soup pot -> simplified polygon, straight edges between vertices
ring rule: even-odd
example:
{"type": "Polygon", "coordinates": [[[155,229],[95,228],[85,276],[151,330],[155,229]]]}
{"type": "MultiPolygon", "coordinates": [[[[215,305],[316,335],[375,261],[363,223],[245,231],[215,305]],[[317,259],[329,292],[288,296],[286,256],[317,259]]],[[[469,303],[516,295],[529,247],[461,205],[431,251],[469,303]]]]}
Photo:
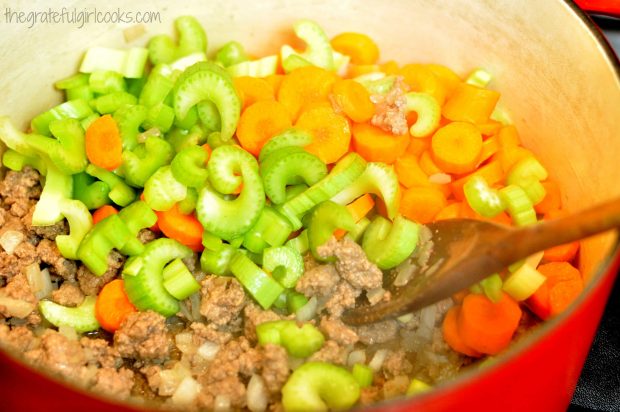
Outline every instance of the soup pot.
{"type": "MultiPolygon", "coordinates": [[[[147,33],[129,44],[142,45],[154,34],[171,33],[173,19],[180,15],[193,14],[205,25],[211,51],[231,38],[242,42],[252,54],[275,53],[285,37],[291,36],[291,24],[302,17],[317,20],[330,36],[343,31],[358,31],[370,35],[380,46],[383,60],[445,64],[461,74],[482,66],[494,75],[491,87],[501,91],[500,103],[520,132],[523,144],[541,159],[552,179],[561,183],[564,206],[572,212],[620,195],[620,67],[609,47],[589,19],[572,2],[560,0],[453,0],[449,1],[417,0],[372,1],[368,0],[266,0],[251,2],[243,0],[197,0],[178,2],[109,0],[105,2],[67,0],[51,5],[43,0],[15,2],[6,8],[0,31],[0,91],[0,113],[10,115],[24,128],[31,118],[61,99],[59,93],[52,88],[53,81],[74,74],[84,49],[96,45],[127,47],[122,30],[134,24],[130,22],[89,22],[42,22],[41,16],[20,22],[8,12],[93,12],[139,13],[157,12],[143,25],[147,33]]],[[[587,282],[586,290],[568,310],[530,333],[491,363],[468,371],[422,395],[377,405],[375,410],[392,411],[504,410],[554,411],[565,410],[570,400],[615,277],[619,262],[617,235],[611,232],[583,241],[579,263],[587,282]]],[[[0,397],[3,410],[75,410],[102,411],[131,409],[115,402],[64,384],[19,362],[14,354],[0,353],[0,397]]]]}

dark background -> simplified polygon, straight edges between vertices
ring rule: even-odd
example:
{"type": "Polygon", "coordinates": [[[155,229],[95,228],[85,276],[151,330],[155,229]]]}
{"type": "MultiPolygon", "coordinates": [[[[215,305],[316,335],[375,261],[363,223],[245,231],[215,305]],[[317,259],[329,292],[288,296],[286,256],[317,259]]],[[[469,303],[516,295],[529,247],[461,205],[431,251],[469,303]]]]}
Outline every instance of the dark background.
{"type": "MultiPolygon", "coordinates": [[[[604,316],[598,331],[575,392],[569,412],[588,411],[620,411],[620,277],[610,297],[604,316]]],[[[616,19],[593,16],[594,20],[603,31],[618,55],[620,55],[620,19],[616,19]]]]}

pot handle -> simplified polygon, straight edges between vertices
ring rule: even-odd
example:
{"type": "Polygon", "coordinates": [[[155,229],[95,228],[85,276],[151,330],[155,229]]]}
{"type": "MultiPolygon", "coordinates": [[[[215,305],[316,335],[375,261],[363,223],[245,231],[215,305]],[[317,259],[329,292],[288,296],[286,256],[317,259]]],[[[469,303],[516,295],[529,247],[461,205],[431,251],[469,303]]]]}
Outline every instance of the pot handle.
{"type": "Polygon", "coordinates": [[[589,13],[600,14],[618,18],[620,18],[620,2],[616,0],[575,0],[575,3],[584,11],[589,13]]]}

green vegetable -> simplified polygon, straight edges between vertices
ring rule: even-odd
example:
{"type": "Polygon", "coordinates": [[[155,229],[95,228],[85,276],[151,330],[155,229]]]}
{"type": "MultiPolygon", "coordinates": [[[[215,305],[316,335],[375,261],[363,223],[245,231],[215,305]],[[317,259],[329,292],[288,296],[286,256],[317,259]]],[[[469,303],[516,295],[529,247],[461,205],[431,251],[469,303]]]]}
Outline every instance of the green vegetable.
{"type": "MultiPolygon", "coordinates": [[[[204,128],[211,133],[221,130],[221,118],[217,106],[212,102],[207,100],[201,102],[196,105],[198,116],[203,125],[204,128]]],[[[220,145],[212,145],[213,149],[220,145]]],[[[219,134],[218,132],[218,137],[222,137],[219,134]]]]}
{"type": "Polygon", "coordinates": [[[231,274],[230,269],[230,263],[238,248],[231,245],[222,243],[221,246],[216,249],[212,249],[206,246],[201,255],[200,261],[201,267],[204,272],[222,276],[231,274]]]}
{"type": "Polygon", "coordinates": [[[281,320],[261,323],[256,328],[256,332],[259,344],[264,345],[268,343],[283,346],[291,356],[299,358],[305,358],[310,356],[323,346],[325,339],[321,332],[313,325],[309,323],[305,323],[300,327],[295,320],[281,320]]]}
{"type": "Polygon", "coordinates": [[[216,106],[220,115],[221,127],[221,138],[225,141],[230,140],[234,133],[239,119],[241,110],[241,102],[230,76],[224,69],[211,62],[199,62],[185,70],[176,83],[174,89],[174,107],[177,119],[184,119],[192,107],[205,100],[210,101],[216,106]]]}
{"type": "Polygon", "coordinates": [[[158,104],[162,104],[174,87],[174,82],[172,79],[172,70],[166,65],[160,65],[154,67],[151,71],[141,92],[139,98],[139,103],[147,107],[152,107],[158,104]]]}
{"type": "Polygon", "coordinates": [[[266,248],[270,246],[279,246],[284,244],[292,232],[292,228],[288,220],[279,213],[269,206],[263,208],[260,216],[257,221],[243,236],[243,246],[250,251],[256,253],[261,253],[266,248]]]}
{"type": "Polygon", "coordinates": [[[128,185],[127,185],[123,179],[112,172],[94,165],[90,163],[86,168],[86,173],[97,178],[107,184],[110,190],[108,197],[119,206],[126,206],[134,201],[136,197],[134,190],[128,185]]]}
{"type": "Polygon", "coordinates": [[[71,100],[81,99],[85,101],[90,102],[94,98],[94,94],[92,90],[89,85],[82,85],[84,86],[79,86],[65,90],[66,100],[70,101],[71,100]]]}
{"type": "Polygon", "coordinates": [[[371,223],[370,219],[364,216],[359,221],[355,223],[355,227],[346,234],[346,238],[347,237],[356,242],[357,242],[361,239],[367,228],[371,223]]]}
{"type": "Polygon", "coordinates": [[[374,263],[381,269],[389,269],[397,266],[410,256],[417,246],[419,230],[419,226],[416,222],[411,221],[400,215],[397,215],[392,222],[378,215],[373,220],[366,229],[362,242],[362,248],[367,255],[369,260],[374,263]]]}
{"type": "Polygon", "coordinates": [[[492,79],[492,75],[487,70],[480,68],[473,70],[465,79],[465,83],[482,88],[484,88],[489,84],[492,79]]]}
{"type": "Polygon", "coordinates": [[[427,93],[417,92],[410,92],[405,95],[407,102],[406,107],[406,111],[409,112],[413,111],[417,113],[417,119],[415,123],[410,126],[410,134],[414,137],[426,137],[436,130],[441,119],[441,107],[434,96],[427,93]]]}
{"type": "Polygon", "coordinates": [[[174,204],[184,199],[187,194],[187,187],[178,181],[174,176],[170,166],[162,166],[146,181],[144,188],[144,198],[147,204],[153,209],[159,211],[164,211],[168,210],[174,206],[174,204]]]}
{"type": "Polygon", "coordinates": [[[491,301],[495,303],[499,302],[502,298],[502,290],[503,282],[501,277],[497,274],[493,274],[484,279],[479,283],[481,288],[483,292],[491,301]]]}
{"type": "Polygon", "coordinates": [[[163,285],[167,292],[179,300],[183,300],[200,290],[200,285],[186,266],[181,259],[176,259],[164,267],[162,274],[163,280],[163,285]]]}
{"type": "MultiPolygon", "coordinates": [[[[406,395],[410,396],[424,392],[430,390],[432,387],[428,384],[418,379],[413,378],[407,390],[406,395]]],[[[491,359],[490,357],[486,359],[491,359]]]]}
{"type": "Polygon", "coordinates": [[[375,73],[370,73],[359,76],[353,79],[363,85],[367,89],[370,94],[376,94],[385,95],[394,87],[396,76],[387,76],[383,73],[373,72],[375,73]]]}
{"type": "Polygon", "coordinates": [[[546,277],[528,263],[525,263],[507,277],[504,281],[502,287],[503,291],[505,292],[517,301],[522,301],[528,298],[537,291],[540,286],[546,281],[546,277]]]}
{"type": "Polygon", "coordinates": [[[243,253],[237,251],[232,258],[229,264],[230,270],[237,279],[244,287],[249,294],[266,310],[270,308],[284,290],[282,286],[260,268],[247,256],[243,253]]]}
{"type": "Polygon", "coordinates": [[[147,116],[142,125],[146,129],[156,128],[162,133],[167,132],[173,126],[175,118],[175,114],[173,108],[163,103],[158,103],[149,108],[148,111],[147,116]]]}
{"type": "Polygon", "coordinates": [[[229,66],[226,68],[228,72],[233,77],[247,76],[261,78],[276,74],[278,63],[278,55],[271,55],[255,60],[249,61],[245,61],[229,66]]]}
{"type": "Polygon", "coordinates": [[[207,37],[202,27],[196,18],[192,16],[182,16],[175,19],[174,23],[178,36],[178,45],[175,45],[171,37],[167,35],[162,35],[154,36],[150,41],[148,47],[148,55],[152,63],[155,65],[162,63],[170,63],[175,60],[188,55],[199,52],[205,53],[207,49],[207,37]]]}
{"type": "Polygon", "coordinates": [[[305,52],[300,54],[287,45],[283,46],[281,51],[282,65],[285,71],[289,72],[298,66],[299,58],[307,61],[312,64],[328,70],[334,70],[333,50],[330,43],[329,39],[321,27],[313,21],[307,20],[299,20],[294,24],[293,29],[296,35],[305,42],[307,46],[305,52]]]}
{"type": "Polygon", "coordinates": [[[89,86],[92,92],[102,95],[105,95],[116,92],[126,92],[127,86],[122,74],[113,71],[101,70],[97,70],[92,73],[89,78],[89,86]]]}
{"type": "Polygon", "coordinates": [[[263,269],[271,273],[274,278],[285,288],[294,288],[298,280],[304,272],[304,264],[302,255],[297,250],[287,246],[278,246],[265,249],[263,253],[263,269]]]}
{"type": "Polygon", "coordinates": [[[149,179],[152,176],[162,167],[170,163],[174,155],[173,147],[165,140],[158,137],[151,136],[146,139],[144,143],[138,145],[132,150],[124,150],[122,154],[122,160],[121,171],[124,176],[127,183],[135,187],[143,187],[149,179]]]}
{"type": "Polygon", "coordinates": [[[202,147],[196,146],[188,146],[179,151],[171,162],[171,169],[174,176],[179,182],[189,187],[200,188],[207,182],[208,176],[208,172],[206,168],[206,163],[208,156],[207,152],[202,147]]]}
{"type": "Polygon", "coordinates": [[[511,184],[499,190],[500,197],[506,206],[509,214],[516,225],[521,226],[532,224],[537,221],[536,213],[531,200],[525,191],[519,186],[511,184]]]}
{"type": "Polygon", "coordinates": [[[474,211],[482,216],[491,218],[496,216],[500,213],[505,210],[506,206],[502,200],[497,189],[493,189],[489,187],[485,179],[481,176],[472,176],[465,184],[463,187],[465,197],[469,205],[474,211]]]}
{"type": "Polygon", "coordinates": [[[39,309],[42,315],[52,324],[57,327],[66,326],[73,328],[76,332],[81,333],[93,331],[97,330],[100,326],[95,315],[95,309],[96,297],[92,296],[86,296],[81,304],[76,307],[66,307],[47,300],[43,300],[39,302],[39,309]]]}
{"type": "Polygon", "coordinates": [[[6,149],[2,156],[2,164],[6,167],[11,170],[17,171],[21,171],[25,166],[29,166],[39,171],[40,175],[45,175],[47,171],[46,170],[45,161],[41,157],[35,156],[27,156],[17,152],[17,151],[10,149],[6,149]]]}
{"type": "Polygon", "coordinates": [[[78,73],[66,78],[58,81],[54,83],[55,88],[59,90],[65,90],[72,89],[77,87],[84,86],[89,84],[89,74],[82,73],[78,73]]]}
{"type": "Polygon", "coordinates": [[[286,412],[297,412],[337,410],[346,410],[352,407],[357,401],[360,395],[360,387],[353,375],[345,369],[325,362],[309,362],[302,365],[293,372],[282,389],[282,404],[286,412]]]}
{"type": "Polygon", "coordinates": [[[287,147],[303,147],[308,145],[312,142],[313,138],[311,134],[305,131],[292,128],[290,128],[270,138],[261,149],[258,160],[262,163],[269,155],[278,150],[287,147]]]}
{"type": "Polygon", "coordinates": [[[249,60],[249,58],[246,53],[242,45],[238,42],[234,41],[230,41],[222,46],[215,54],[215,61],[222,64],[225,67],[240,63],[249,60]]]}
{"type": "Polygon", "coordinates": [[[138,144],[137,136],[140,131],[140,125],[146,120],[148,113],[147,108],[141,105],[137,105],[132,105],[124,106],[115,111],[113,117],[118,126],[123,145],[123,150],[133,150],[138,144]]]}
{"type": "Polygon", "coordinates": [[[533,204],[539,203],[545,196],[545,190],[540,181],[547,179],[548,175],[546,170],[534,156],[528,156],[518,161],[509,171],[506,178],[506,183],[509,185],[517,185],[523,189],[533,204]]]}
{"type": "Polygon", "coordinates": [[[63,199],[60,204],[60,213],[68,220],[70,231],[68,235],[58,235],[55,240],[58,248],[63,257],[74,260],[78,258],[77,253],[80,243],[91,229],[93,225],[92,217],[87,207],[80,200],[63,199]]]}
{"type": "Polygon", "coordinates": [[[188,187],[186,196],[184,199],[177,203],[178,210],[183,214],[192,214],[195,210],[198,198],[198,193],[196,189],[192,187],[188,187]]]}
{"type": "Polygon", "coordinates": [[[110,203],[109,196],[110,188],[106,183],[96,179],[84,172],[73,175],[73,198],[80,201],[89,209],[96,209],[106,204],[110,203]]]}
{"type": "Polygon", "coordinates": [[[351,214],[347,208],[330,201],[325,201],[318,205],[312,212],[310,216],[310,222],[308,226],[308,237],[310,250],[316,259],[322,261],[330,261],[335,259],[333,257],[323,256],[319,255],[317,249],[328,241],[333,235],[335,229],[343,229],[347,231],[354,229],[355,222],[351,214]]]}
{"type": "Polygon", "coordinates": [[[128,105],[135,105],[137,102],[137,98],[131,94],[123,91],[119,92],[113,92],[99,97],[94,100],[94,104],[97,111],[101,114],[110,114],[115,112],[121,108],[128,105]]]}
{"type": "Polygon", "coordinates": [[[157,221],[157,216],[144,201],[136,201],[129,205],[119,211],[118,215],[125,224],[130,233],[131,237],[124,246],[119,249],[119,250],[126,255],[139,255],[144,249],[144,245],[136,238],[141,230],[153,226],[157,221]]]}
{"type": "Polygon", "coordinates": [[[355,378],[361,388],[363,388],[371,386],[373,381],[374,373],[373,369],[366,365],[357,363],[353,366],[352,373],[353,377],[355,378]]]}
{"type": "Polygon", "coordinates": [[[164,287],[163,272],[165,266],[170,262],[176,259],[183,259],[192,255],[192,250],[174,240],[166,238],[160,238],[146,244],[144,251],[140,256],[143,265],[135,276],[123,275],[125,289],[130,300],[139,310],[153,310],[167,317],[174,315],[179,311],[179,303],[164,287]]]}
{"type": "Polygon", "coordinates": [[[347,186],[337,194],[330,199],[338,204],[345,205],[366,193],[371,193],[380,196],[385,204],[389,219],[394,219],[398,211],[400,198],[399,193],[399,185],[398,178],[392,166],[387,165],[383,163],[373,162],[367,164],[365,171],[351,184],[347,186]]]}
{"type": "Polygon", "coordinates": [[[52,225],[63,219],[63,215],[61,210],[63,201],[71,198],[72,190],[72,177],[63,173],[50,161],[46,161],[46,165],[47,173],[45,182],[42,192],[33,212],[32,221],[32,226],[45,226],[52,225]]]}
{"type": "Polygon", "coordinates": [[[285,245],[294,249],[298,251],[302,255],[306,253],[309,249],[308,232],[305,228],[299,235],[294,238],[287,241],[285,245]]]}
{"type": "MultiPolygon", "coordinates": [[[[81,120],[93,114],[93,112],[88,102],[82,99],[77,99],[75,100],[67,101],[33,118],[31,122],[31,127],[35,133],[49,136],[51,133],[49,129],[49,125],[52,121],[56,120],[69,118],[81,120]]],[[[9,147],[23,154],[28,154],[21,151],[17,148],[10,146],[5,142],[9,147]]]]}
{"type": "Polygon", "coordinates": [[[213,150],[207,166],[210,184],[200,190],[196,210],[198,219],[207,231],[225,240],[230,240],[240,237],[258,221],[265,203],[265,197],[262,182],[259,175],[257,162],[251,154],[236,146],[229,145],[219,147],[213,150]],[[228,200],[223,196],[232,193],[243,183],[243,187],[240,194],[232,200],[228,200]]]}
{"type": "Polygon", "coordinates": [[[82,73],[91,73],[100,70],[110,70],[121,74],[127,78],[138,78],[142,77],[148,54],[146,49],[138,47],[122,50],[100,47],[93,47],[88,49],[82,61],[79,71],[82,73]]]}
{"type": "Polygon", "coordinates": [[[289,313],[294,314],[308,303],[308,298],[304,295],[292,290],[286,291],[286,301],[287,309],[289,313]]]}

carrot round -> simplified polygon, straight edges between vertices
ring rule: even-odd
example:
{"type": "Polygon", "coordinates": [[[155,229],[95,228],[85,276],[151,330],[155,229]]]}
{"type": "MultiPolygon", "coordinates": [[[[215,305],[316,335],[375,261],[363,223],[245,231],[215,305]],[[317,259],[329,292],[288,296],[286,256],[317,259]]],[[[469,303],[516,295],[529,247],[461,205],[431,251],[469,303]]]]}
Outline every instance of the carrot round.
{"type": "Polygon", "coordinates": [[[301,113],[295,126],[300,129],[308,131],[313,137],[312,143],[306,146],[305,150],[317,156],[324,162],[328,164],[334,163],[338,160],[348,151],[351,138],[351,133],[348,120],[343,116],[338,114],[328,105],[316,105],[301,113]]]}
{"type": "Polygon", "coordinates": [[[297,119],[303,107],[309,104],[319,101],[327,101],[328,96],[337,77],[334,73],[315,66],[306,66],[292,71],[292,72],[284,77],[278,91],[277,100],[283,104],[288,109],[292,119],[297,119]]]}
{"type": "Polygon", "coordinates": [[[446,172],[451,173],[462,174],[472,172],[476,167],[479,161],[482,151],[482,137],[479,131],[473,124],[465,122],[453,122],[441,128],[432,136],[431,147],[433,158],[439,167],[446,172]]]}
{"type": "Polygon", "coordinates": [[[570,262],[575,258],[580,247],[580,243],[578,241],[574,241],[566,244],[556,246],[548,249],[544,251],[543,258],[543,262],[570,262]]]}
{"type": "Polygon", "coordinates": [[[398,177],[400,184],[408,188],[415,186],[429,186],[430,184],[427,174],[421,168],[416,156],[409,153],[405,153],[396,160],[395,165],[395,171],[398,177]]]}
{"type": "Polygon", "coordinates": [[[273,86],[266,80],[262,78],[258,78],[247,76],[234,77],[233,79],[235,87],[243,101],[242,106],[243,109],[258,101],[267,100],[273,100],[275,99],[273,86]]]}
{"type": "Polygon", "coordinates": [[[534,206],[537,213],[545,214],[551,211],[560,209],[562,207],[561,192],[558,184],[554,181],[545,181],[541,182],[545,191],[545,196],[542,201],[541,201],[534,206]]]}
{"type": "Polygon", "coordinates": [[[432,222],[438,213],[447,206],[447,202],[445,196],[438,188],[432,186],[430,187],[413,187],[408,189],[403,192],[400,204],[399,210],[401,214],[411,220],[424,224],[432,222]]]}
{"type": "Polygon", "coordinates": [[[375,108],[370,99],[370,95],[366,88],[356,81],[349,79],[335,81],[332,91],[332,101],[335,107],[340,110],[352,120],[359,123],[369,121],[373,116],[375,112],[375,108]]]}
{"type": "Polygon", "coordinates": [[[461,217],[461,203],[459,202],[448,204],[448,205],[438,212],[434,219],[435,221],[442,220],[453,219],[461,217]]]}
{"type": "Polygon", "coordinates": [[[129,299],[125,291],[123,279],[115,279],[105,285],[102,289],[97,297],[95,305],[95,315],[100,325],[103,329],[112,333],[119,329],[124,319],[129,315],[137,311],[135,307],[129,299]]]}
{"type": "Polygon", "coordinates": [[[436,99],[440,106],[443,105],[446,98],[446,87],[427,65],[419,64],[407,64],[400,69],[400,75],[404,76],[404,81],[410,86],[412,91],[422,92],[430,94],[436,99]]]}
{"type": "Polygon", "coordinates": [[[426,64],[425,66],[441,81],[444,86],[446,90],[446,95],[450,95],[452,92],[461,81],[460,77],[453,71],[449,68],[445,66],[438,64],[426,64]]]}
{"type": "Polygon", "coordinates": [[[353,149],[365,159],[368,161],[381,162],[391,164],[406,151],[409,141],[411,140],[407,134],[399,136],[396,136],[379,128],[367,123],[356,123],[352,126],[353,142],[353,149]]]}
{"type": "Polygon", "coordinates": [[[487,122],[495,107],[500,95],[497,91],[482,88],[465,83],[460,83],[453,91],[449,99],[447,99],[442,109],[442,113],[445,118],[454,121],[465,121],[478,124],[487,122]]]}
{"type": "Polygon", "coordinates": [[[272,89],[275,96],[278,92],[281,84],[285,76],[281,74],[273,74],[264,78],[272,87],[272,89]]]}
{"type": "Polygon", "coordinates": [[[564,311],[572,302],[576,300],[583,290],[584,286],[580,278],[559,283],[549,290],[549,298],[551,313],[551,315],[556,315],[564,311]]]}
{"type": "Polygon", "coordinates": [[[93,213],[93,224],[96,224],[107,217],[111,215],[116,214],[118,213],[117,209],[110,205],[103,205],[94,212],[93,213]]]}
{"type": "Polygon", "coordinates": [[[351,57],[351,63],[363,65],[373,64],[379,59],[379,49],[375,42],[368,36],[364,34],[352,32],[345,32],[336,36],[331,40],[331,44],[334,50],[351,57]]]}
{"type": "Polygon", "coordinates": [[[567,262],[550,262],[538,266],[537,270],[547,278],[545,282],[531,297],[527,299],[526,304],[537,316],[544,320],[550,317],[558,314],[565,310],[580,294],[584,287],[583,279],[579,270],[567,262]]]}
{"type": "Polygon", "coordinates": [[[457,320],[461,310],[460,306],[454,306],[447,311],[442,324],[442,329],[443,337],[447,344],[455,351],[471,357],[479,357],[483,356],[481,353],[469,347],[464,343],[459,334],[457,320]]]}
{"type": "Polygon", "coordinates": [[[159,227],[163,234],[169,238],[174,239],[189,247],[194,251],[202,251],[204,248],[202,244],[203,227],[194,214],[184,214],[179,211],[176,203],[172,208],[166,211],[156,211],[158,218],[157,222],[159,227]]]}
{"type": "Polygon", "coordinates": [[[237,130],[237,137],[242,147],[254,155],[257,156],[265,143],[273,136],[286,129],[291,127],[291,121],[289,113],[284,105],[274,100],[263,100],[255,103],[245,109],[239,120],[237,130]]]}
{"type": "Polygon", "coordinates": [[[93,164],[108,170],[113,170],[119,167],[122,162],[122,141],[117,124],[111,115],[104,115],[92,122],[85,133],[85,149],[88,160],[93,164]]]}
{"type": "Polygon", "coordinates": [[[519,324],[522,313],[518,303],[509,296],[503,292],[500,302],[494,303],[483,294],[469,294],[463,301],[462,307],[457,321],[459,334],[465,345],[481,353],[492,355],[499,353],[508,346],[519,324]]]}

